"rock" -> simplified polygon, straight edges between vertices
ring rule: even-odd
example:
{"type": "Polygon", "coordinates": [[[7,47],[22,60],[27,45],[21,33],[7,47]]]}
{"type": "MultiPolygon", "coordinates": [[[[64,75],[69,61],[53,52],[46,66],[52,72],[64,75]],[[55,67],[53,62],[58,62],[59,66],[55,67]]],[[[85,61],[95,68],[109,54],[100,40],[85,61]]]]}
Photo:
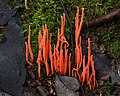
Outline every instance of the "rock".
{"type": "Polygon", "coordinates": [[[120,80],[120,76],[116,73],[112,71],[111,63],[108,57],[102,54],[93,54],[95,63],[95,68],[98,75],[99,73],[100,78],[102,76],[109,75],[111,77],[112,83],[119,82],[120,80]]]}
{"type": "Polygon", "coordinates": [[[95,67],[96,71],[100,74],[100,76],[108,75],[111,71],[112,73],[112,70],[109,58],[108,59],[105,55],[101,54],[93,54],[95,63],[95,67]]]}
{"type": "Polygon", "coordinates": [[[0,0],[0,14],[3,13],[6,8],[6,6],[8,2],[8,0],[0,0]]]}
{"type": "Polygon", "coordinates": [[[8,94],[0,90],[0,96],[12,96],[8,94]]]}
{"type": "Polygon", "coordinates": [[[118,60],[116,65],[117,67],[117,72],[120,77],[120,60],[118,60]]]}
{"type": "Polygon", "coordinates": [[[80,93],[80,86],[81,86],[77,79],[72,77],[64,76],[56,75],[55,86],[56,91],[58,96],[83,96],[83,93],[80,93]]]}
{"type": "MultiPolygon", "coordinates": [[[[18,11],[18,9],[10,7],[8,3],[10,1],[8,0],[0,0],[0,28],[2,24],[2,29],[4,26],[5,30],[4,32],[0,32],[0,90],[4,91],[14,96],[24,96],[23,89],[22,85],[24,84],[26,76],[26,72],[25,65],[26,64],[25,57],[25,51],[24,40],[23,40],[21,32],[22,32],[22,28],[18,25],[21,25],[21,21],[20,20],[16,15],[18,11]]],[[[20,4],[21,0],[16,0],[16,4],[20,4]]],[[[0,31],[2,31],[1,28],[0,31]]],[[[6,93],[5,96],[7,96],[6,93]]],[[[0,95],[1,96],[1,92],[0,95]]]]}
{"type": "Polygon", "coordinates": [[[26,75],[25,62],[26,64],[25,57],[25,50],[24,41],[21,34],[22,30],[22,28],[15,22],[14,18],[9,21],[7,27],[6,25],[6,30],[5,35],[6,41],[2,44],[0,44],[0,89],[5,91],[14,96],[24,96],[23,92],[23,88],[22,85],[23,85],[25,81],[26,75]]]}
{"type": "Polygon", "coordinates": [[[120,82],[120,77],[117,73],[113,72],[112,72],[110,76],[111,76],[112,82],[113,83],[120,82]]]}
{"type": "Polygon", "coordinates": [[[8,3],[8,0],[0,0],[0,25],[6,25],[4,24],[8,23],[9,20],[17,13],[18,9],[14,8],[13,10],[7,3],[8,3]]]}
{"type": "Polygon", "coordinates": [[[104,76],[103,76],[99,79],[105,81],[106,81],[110,80],[110,76],[108,75],[104,76]]]}

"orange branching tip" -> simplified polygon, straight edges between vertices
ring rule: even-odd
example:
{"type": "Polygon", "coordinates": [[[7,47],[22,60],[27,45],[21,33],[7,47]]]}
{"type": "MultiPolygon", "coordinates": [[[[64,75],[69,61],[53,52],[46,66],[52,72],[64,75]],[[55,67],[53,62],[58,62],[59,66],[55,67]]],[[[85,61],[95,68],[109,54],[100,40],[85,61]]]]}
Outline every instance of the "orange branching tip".
{"type": "MultiPolygon", "coordinates": [[[[82,8],[82,14],[80,24],[78,30],[78,37],[80,34],[81,30],[84,17],[84,8],[82,8]]],[[[79,22],[79,21],[78,20],[78,22],[79,22]]]]}

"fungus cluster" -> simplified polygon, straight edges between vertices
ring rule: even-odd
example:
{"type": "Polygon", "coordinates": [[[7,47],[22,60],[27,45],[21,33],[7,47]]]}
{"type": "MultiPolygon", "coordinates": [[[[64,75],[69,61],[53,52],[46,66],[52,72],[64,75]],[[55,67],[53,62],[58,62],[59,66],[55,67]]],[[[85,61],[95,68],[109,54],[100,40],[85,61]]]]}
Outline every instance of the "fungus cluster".
{"type": "MultiPolygon", "coordinates": [[[[96,84],[96,76],[95,72],[94,65],[93,55],[91,55],[90,38],[88,38],[88,56],[83,55],[82,52],[82,44],[81,46],[82,39],[80,35],[81,30],[84,16],[84,8],[82,8],[82,11],[81,20],[79,20],[79,8],[77,8],[77,11],[75,19],[75,65],[71,64],[71,53],[68,52],[69,43],[67,41],[64,35],[65,24],[66,20],[65,15],[64,13],[62,17],[61,15],[61,29],[58,29],[57,42],[56,46],[55,44],[53,49],[51,44],[52,38],[52,34],[49,35],[47,25],[43,25],[43,30],[41,31],[39,31],[38,38],[38,45],[39,47],[37,60],[38,70],[38,77],[40,80],[41,76],[41,64],[45,64],[46,74],[48,77],[50,74],[53,75],[56,73],[60,74],[61,75],[66,75],[78,78],[79,80],[82,84],[83,86],[86,82],[87,83],[91,91],[92,90],[95,88],[96,84]],[[71,66],[73,65],[74,67],[71,66]],[[87,56],[87,60],[86,58],[87,56]]],[[[31,30],[29,25],[28,38],[28,42],[25,42],[26,46],[26,62],[31,65],[33,66],[33,63],[34,59],[30,42],[30,34],[31,30]],[[30,57],[30,60],[27,58],[30,57]]]]}

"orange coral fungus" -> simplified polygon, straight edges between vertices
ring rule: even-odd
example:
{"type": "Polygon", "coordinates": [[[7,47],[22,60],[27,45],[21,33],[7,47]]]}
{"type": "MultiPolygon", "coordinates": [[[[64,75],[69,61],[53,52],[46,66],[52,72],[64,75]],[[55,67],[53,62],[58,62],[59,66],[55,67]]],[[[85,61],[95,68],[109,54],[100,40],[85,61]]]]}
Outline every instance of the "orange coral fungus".
{"type": "Polygon", "coordinates": [[[34,62],[34,58],[31,46],[30,39],[30,35],[31,31],[30,26],[29,24],[28,35],[28,42],[25,42],[26,48],[26,62],[31,65],[33,66],[32,62],[33,63],[34,62]],[[29,54],[30,56],[30,62],[29,59],[29,54]]]}
{"type": "Polygon", "coordinates": [[[28,49],[29,51],[27,42],[25,42],[26,48],[26,61],[28,64],[33,65],[29,60],[28,58],[29,56],[28,49]]]}
{"type": "MultiPolygon", "coordinates": [[[[52,43],[52,36],[51,32],[49,36],[48,31],[47,24],[43,25],[43,32],[39,31],[38,40],[38,46],[39,46],[37,62],[38,66],[38,78],[41,78],[40,73],[41,67],[41,63],[45,64],[46,72],[47,76],[52,75],[53,75],[56,73],[63,75],[66,75],[76,77],[79,79],[83,86],[87,81],[88,87],[89,85],[90,90],[93,90],[96,85],[96,79],[94,65],[93,55],[91,55],[91,49],[90,42],[90,38],[88,38],[88,56],[83,55],[82,50],[82,39],[80,35],[81,30],[84,16],[84,8],[82,8],[82,13],[80,22],[79,20],[79,8],[77,8],[77,11],[75,19],[75,65],[71,64],[71,55],[72,55],[68,50],[69,44],[66,39],[64,35],[65,26],[66,18],[65,20],[65,15],[64,13],[62,17],[61,15],[61,29],[58,29],[58,33],[57,42],[53,49],[52,48],[51,41],[52,43]],[[87,60],[86,58],[87,56],[87,60]]],[[[29,28],[28,43],[28,45],[26,41],[25,45],[26,43],[26,59],[27,63],[32,65],[31,61],[32,62],[34,60],[31,47],[30,44],[30,25],[29,28]],[[30,54],[31,59],[30,60],[31,62],[28,61],[28,49],[30,54]]]]}
{"type": "Polygon", "coordinates": [[[28,39],[28,47],[31,59],[31,62],[35,61],[34,60],[34,58],[31,46],[30,41],[31,36],[30,38],[31,31],[30,26],[29,24],[29,28],[28,39]]]}
{"type": "Polygon", "coordinates": [[[40,78],[40,72],[41,68],[42,56],[42,44],[43,46],[42,39],[42,35],[41,30],[38,35],[38,47],[39,45],[38,56],[37,60],[38,68],[38,78],[40,78]]]}
{"type": "Polygon", "coordinates": [[[50,52],[49,54],[49,50],[51,49],[49,49],[51,45],[50,46],[51,40],[51,36],[53,35],[50,35],[50,42],[48,39],[48,31],[46,23],[45,25],[43,25],[43,36],[41,31],[39,31],[38,40],[38,47],[39,45],[38,56],[37,60],[38,68],[38,77],[40,80],[40,67],[42,62],[44,62],[46,69],[47,77],[49,75],[50,71],[49,65],[48,62],[48,58],[49,56],[48,55],[50,54],[50,59],[52,54],[50,52]]]}

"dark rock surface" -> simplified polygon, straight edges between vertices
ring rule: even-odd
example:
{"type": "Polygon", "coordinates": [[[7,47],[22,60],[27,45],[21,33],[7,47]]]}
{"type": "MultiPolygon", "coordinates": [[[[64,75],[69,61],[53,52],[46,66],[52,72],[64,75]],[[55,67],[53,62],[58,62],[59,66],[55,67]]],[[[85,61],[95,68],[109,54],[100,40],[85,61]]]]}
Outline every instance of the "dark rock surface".
{"type": "Polygon", "coordinates": [[[117,72],[120,77],[120,60],[119,60],[116,65],[117,67],[117,72]]]}
{"type": "Polygon", "coordinates": [[[0,0],[0,25],[5,25],[7,22],[8,24],[8,22],[12,17],[13,16],[17,13],[18,9],[14,8],[13,9],[8,5],[8,1],[10,0],[0,0]]]}
{"type": "Polygon", "coordinates": [[[0,14],[4,12],[5,11],[8,0],[0,0],[0,14]]]}
{"type": "Polygon", "coordinates": [[[95,67],[96,71],[99,76],[101,77],[102,76],[109,75],[111,77],[112,81],[113,82],[111,83],[120,82],[120,78],[119,74],[112,71],[112,69],[110,61],[108,57],[102,54],[94,54],[93,57],[94,55],[95,67]]]}
{"type": "Polygon", "coordinates": [[[80,84],[78,80],[76,78],[65,76],[56,75],[55,86],[56,91],[58,96],[84,96],[82,94],[84,93],[80,93],[80,89],[79,91],[81,85],[80,84]]]}
{"type": "Polygon", "coordinates": [[[0,45],[0,89],[5,91],[13,95],[18,96],[24,96],[23,93],[23,89],[22,85],[24,84],[26,75],[25,62],[25,52],[24,43],[23,39],[21,35],[22,30],[20,26],[18,26],[14,19],[11,19],[8,23],[7,28],[5,34],[6,41],[5,43],[0,45]]]}
{"type": "Polygon", "coordinates": [[[13,96],[11,95],[6,93],[0,90],[0,96],[13,96]]]}
{"type": "MultiPolygon", "coordinates": [[[[4,91],[12,95],[13,96],[24,96],[23,90],[23,86],[22,85],[24,84],[26,76],[25,61],[25,51],[24,40],[23,40],[21,32],[22,32],[22,28],[19,26],[21,22],[20,23],[20,19],[17,16],[18,9],[10,7],[8,3],[9,0],[0,0],[0,90],[4,91]]],[[[17,0],[16,3],[20,3],[20,0],[17,0]]],[[[0,91],[0,96],[1,96],[2,93],[0,91]]]]}

